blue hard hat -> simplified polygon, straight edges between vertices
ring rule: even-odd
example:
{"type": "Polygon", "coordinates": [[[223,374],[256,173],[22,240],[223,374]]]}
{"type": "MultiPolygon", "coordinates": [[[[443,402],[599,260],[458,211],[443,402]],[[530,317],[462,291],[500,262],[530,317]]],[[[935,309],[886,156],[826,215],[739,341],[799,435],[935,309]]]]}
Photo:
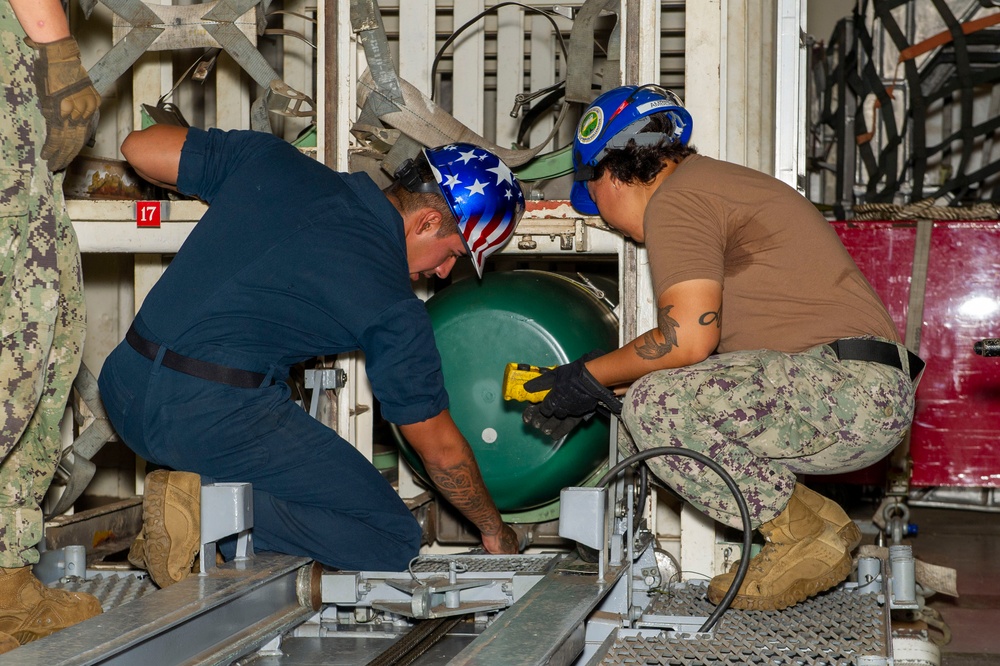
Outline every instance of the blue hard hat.
{"type": "Polygon", "coordinates": [[[688,143],[692,129],[692,118],[676,94],[657,85],[648,84],[640,86],[622,86],[603,93],[585,110],[578,126],[573,148],[574,181],[571,192],[571,202],[574,208],[584,214],[599,215],[598,208],[590,196],[586,183],[593,179],[594,169],[610,150],[624,148],[631,139],[638,145],[654,145],[665,139],[670,143],[688,143]],[[674,129],[667,133],[652,132],[640,133],[650,115],[666,113],[674,129]]]}
{"type": "Polygon", "coordinates": [[[499,157],[487,149],[467,143],[454,143],[436,148],[428,148],[423,151],[430,165],[436,182],[457,221],[460,232],[478,276],[482,278],[483,266],[487,257],[502,247],[510,238],[525,209],[525,200],[521,186],[510,170],[499,157]]]}

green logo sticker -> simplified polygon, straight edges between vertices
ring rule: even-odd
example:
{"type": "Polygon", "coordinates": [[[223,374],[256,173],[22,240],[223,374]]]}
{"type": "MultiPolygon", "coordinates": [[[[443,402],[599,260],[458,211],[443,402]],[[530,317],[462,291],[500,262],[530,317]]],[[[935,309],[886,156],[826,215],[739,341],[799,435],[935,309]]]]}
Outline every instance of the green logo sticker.
{"type": "Polygon", "coordinates": [[[583,144],[587,144],[595,140],[599,135],[603,125],[603,110],[599,107],[594,107],[587,112],[581,120],[578,132],[578,141],[583,144]]]}

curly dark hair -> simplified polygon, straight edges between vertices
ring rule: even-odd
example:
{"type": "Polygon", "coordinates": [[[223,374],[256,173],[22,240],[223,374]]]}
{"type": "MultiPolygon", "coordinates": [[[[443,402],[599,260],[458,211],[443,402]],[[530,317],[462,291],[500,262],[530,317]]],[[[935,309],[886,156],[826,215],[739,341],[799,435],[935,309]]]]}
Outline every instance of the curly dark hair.
{"type": "Polygon", "coordinates": [[[698,153],[695,146],[670,141],[667,136],[674,128],[666,114],[655,114],[649,117],[649,121],[640,133],[660,133],[664,135],[664,140],[650,146],[638,146],[633,139],[623,148],[609,150],[607,154],[594,168],[594,180],[601,178],[606,171],[619,181],[628,184],[642,183],[647,184],[651,183],[663,168],[666,161],[678,163],[688,156],[698,153]]]}

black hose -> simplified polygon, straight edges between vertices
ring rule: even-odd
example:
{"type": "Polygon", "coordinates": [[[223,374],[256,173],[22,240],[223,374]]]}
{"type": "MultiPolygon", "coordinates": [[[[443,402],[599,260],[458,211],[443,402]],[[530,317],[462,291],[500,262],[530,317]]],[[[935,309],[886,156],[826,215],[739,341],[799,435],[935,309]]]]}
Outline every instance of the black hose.
{"type": "MultiPolygon", "coordinates": [[[[707,467],[719,475],[734,496],[739,509],[743,526],[743,548],[738,569],[733,582],[714,611],[709,616],[699,631],[704,632],[710,631],[728,608],[738,592],[747,572],[751,558],[750,554],[753,530],[747,504],[735,481],[722,466],[701,453],[676,447],[657,447],[634,454],[624,459],[611,468],[597,483],[597,487],[607,486],[618,474],[631,465],[655,457],[674,455],[691,458],[707,467]]],[[[625,432],[632,439],[630,432],[622,419],[618,417],[625,432]]]]}
{"type": "Polygon", "coordinates": [[[639,523],[641,519],[641,507],[643,507],[647,500],[649,492],[648,473],[648,466],[642,466],[639,471],[640,480],[638,498],[637,496],[636,506],[640,508],[640,510],[636,512],[633,530],[637,529],[639,523]]]}
{"type": "Polygon", "coordinates": [[[463,32],[487,15],[496,12],[503,7],[512,6],[518,6],[526,10],[540,15],[546,18],[553,27],[565,61],[568,57],[568,50],[561,32],[553,17],[553,12],[513,1],[499,3],[485,9],[458,28],[449,36],[438,50],[432,63],[431,76],[431,99],[434,99],[436,92],[436,73],[439,62],[448,46],[463,32]]]}

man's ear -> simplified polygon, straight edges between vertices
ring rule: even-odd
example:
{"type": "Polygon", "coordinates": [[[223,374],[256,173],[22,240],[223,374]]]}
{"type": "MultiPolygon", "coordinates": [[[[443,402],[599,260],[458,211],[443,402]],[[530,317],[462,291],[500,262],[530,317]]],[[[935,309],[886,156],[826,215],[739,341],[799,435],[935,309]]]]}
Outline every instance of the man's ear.
{"type": "Polygon", "coordinates": [[[437,234],[441,227],[442,221],[441,213],[432,208],[428,207],[418,211],[418,218],[416,228],[417,235],[421,235],[425,233],[437,234]]]}

